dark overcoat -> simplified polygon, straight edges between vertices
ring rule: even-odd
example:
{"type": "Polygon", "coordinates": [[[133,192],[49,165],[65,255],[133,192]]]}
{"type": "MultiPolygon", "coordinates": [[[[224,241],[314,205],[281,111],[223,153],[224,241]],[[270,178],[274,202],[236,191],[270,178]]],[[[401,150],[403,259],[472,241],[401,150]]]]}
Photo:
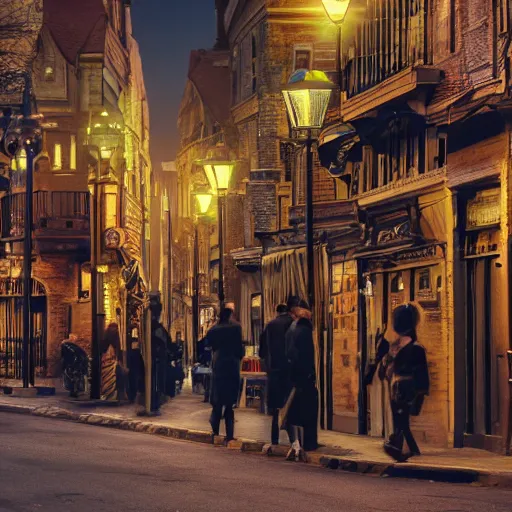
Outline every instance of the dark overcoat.
{"type": "Polygon", "coordinates": [[[394,358],[388,364],[389,369],[388,376],[391,382],[391,400],[397,403],[410,406],[412,415],[417,415],[420,413],[425,395],[428,395],[430,388],[430,382],[429,373],[425,349],[414,340],[401,349],[394,358]]]}
{"type": "Polygon", "coordinates": [[[207,334],[207,344],[211,347],[212,353],[212,384],[210,398],[210,403],[215,406],[231,406],[237,403],[240,390],[240,364],[244,354],[244,348],[242,340],[242,332],[241,327],[238,323],[232,322],[233,323],[218,324],[210,329],[207,334]]]}
{"type": "Polygon", "coordinates": [[[293,323],[286,334],[286,345],[287,355],[290,366],[290,376],[291,384],[296,390],[295,396],[288,412],[287,423],[291,425],[300,426],[312,430],[316,428],[318,412],[318,394],[316,386],[315,353],[313,339],[313,327],[311,321],[302,317],[293,323]]]}
{"type": "Polygon", "coordinates": [[[286,351],[286,345],[285,341],[286,333],[294,321],[289,314],[283,314],[269,322],[261,335],[260,340],[259,357],[264,360],[267,373],[267,405],[269,409],[278,409],[282,408],[286,401],[290,390],[289,367],[286,351]]]}

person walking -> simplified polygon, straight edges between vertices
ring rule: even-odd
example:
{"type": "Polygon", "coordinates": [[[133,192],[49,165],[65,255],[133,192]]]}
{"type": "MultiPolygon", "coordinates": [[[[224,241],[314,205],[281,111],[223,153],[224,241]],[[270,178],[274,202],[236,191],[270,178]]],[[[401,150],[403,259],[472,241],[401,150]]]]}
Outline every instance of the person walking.
{"type": "Polygon", "coordinates": [[[226,429],[226,443],[234,438],[234,425],[235,421],[233,408],[238,400],[240,389],[240,369],[241,361],[244,356],[241,325],[232,320],[233,309],[223,308],[220,313],[219,322],[209,330],[206,336],[212,351],[212,374],[210,400],[212,411],[210,419],[213,435],[219,435],[220,422],[223,415],[224,417],[226,429]]]}
{"type": "Polygon", "coordinates": [[[165,394],[168,359],[168,346],[172,341],[167,331],[160,321],[162,306],[159,296],[152,296],[150,299],[151,325],[151,357],[152,361],[151,376],[151,390],[150,415],[155,416],[160,414],[160,407],[165,394]]]}
{"type": "Polygon", "coordinates": [[[267,324],[260,338],[259,356],[264,362],[267,375],[267,405],[269,413],[272,415],[271,440],[271,445],[278,445],[280,429],[279,422],[279,410],[283,408],[290,391],[290,385],[288,364],[285,340],[286,333],[294,321],[284,303],[277,306],[276,312],[277,316],[267,324]]]}
{"type": "Polygon", "coordinates": [[[385,452],[399,462],[404,462],[412,456],[421,454],[410,427],[410,417],[419,415],[426,395],[428,395],[430,386],[428,366],[425,349],[417,341],[416,330],[420,320],[419,310],[412,304],[398,306],[393,312],[393,329],[397,337],[394,342],[389,342],[390,335],[385,335],[382,344],[389,347],[387,355],[382,358],[379,370],[379,376],[387,381],[393,422],[393,432],[384,446],[385,452]],[[408,446],[409,452],[403,453],[404,439],[408,446]]]}
{"type": "Polygon", "coordinates": [[[312,313],[307,302],[293,298],[288,303],[294,321],[286,334],[286,348],[290,369],[291,385],[295,392],[287,414],[287,424],[294,427],[293,443],[287,458],[306,461],[305,451],[310,451],[318,448],[317,433],[318,407],[318,392],[316,386],[315,353],[313,339],[312,313]]]}

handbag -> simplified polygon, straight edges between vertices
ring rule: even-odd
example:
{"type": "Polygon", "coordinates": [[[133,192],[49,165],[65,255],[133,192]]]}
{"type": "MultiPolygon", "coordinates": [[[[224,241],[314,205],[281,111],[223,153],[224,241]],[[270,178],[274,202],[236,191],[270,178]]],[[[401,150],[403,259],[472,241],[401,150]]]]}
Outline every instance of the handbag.
{"type": "Polygon", "coordinates": [[[288,413],[295,396],[296,392],[295,386],[291,391],[283,407],[279,410],[278,421],[279,429],[282,430],[286,428],[286,424],[288,413]]]}

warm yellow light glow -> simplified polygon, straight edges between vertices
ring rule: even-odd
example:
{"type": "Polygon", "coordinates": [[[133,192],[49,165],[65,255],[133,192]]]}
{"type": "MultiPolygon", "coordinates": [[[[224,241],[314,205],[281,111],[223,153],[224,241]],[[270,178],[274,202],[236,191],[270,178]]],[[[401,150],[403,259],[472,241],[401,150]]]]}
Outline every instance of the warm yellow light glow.
{"type": "Polygon", "coordinates": [[[102,125],[99,123],[95,123],[97,124],[94,124],[95,129],[96,128],[100,128],[102,125]]]}
{"type": "Polygon", "coordinates": [[[109,266],[107,265],[97,265],[96,268],[97,272],[103,274],[109,273],[108,272],[109,270],[109,266]]]}
{"type": "Polygon", "coordinates": [[[88,271],[82,268],[81,271],[81,291],[84,292],[90,293],[91,285],[91,275],[90,271],[88,271]]]}
{"type": "Polygon", "coordinates": [[[72,170],[76,170],[77,166],[77,152],[76,141],[76,137],[75,135],[71,135],[70,154],[70,169],[72,170]]]}
{"type": "Polygon", "coordinates": [[[212,198],[213,197],[211,193],[199,193],[201,194],[196,194],[196,198],[198,207],[198,213],[202,215],[206,214],[207,213],[209,209],[211,204],[212,198]]]}
{"type": "Polygon", "coordinates": [[[302,129],[313,128],[322,128],[327,111],[331,94],[331,90],[306,89],[296,90],[283,91],[284,98],[291,123],[294,128],[302,129]]]}
{"type": "Polygon", "coordinates": [[[217,192],[217,184],[214,171],[213,170],[213,166],[205,163],[204,168],[205,172],[213,192],[215,195],[217,192]]]}
{"type": "Polygon", "coordinates": [[[111,158],[112,152],[111,150],[105,147],[101,147],[100,151],[101,155],[101,157],[103,160],[107,160],[111,158]]]}
{"type": "Polygon", "coordinates": [[[105,193],[105,229],[117,227],[117,195],[113,193],[105,193]]]}
{"type": "Polygon", "coordinates": [[[16,157],[16,170],[21,171],[26,171],[27,169],[27,155],[25,149],[21,149],[18,153],[16,157]]]}
{"type": "Polygon", "coordinates": [[[11,161],[11,166],[10,166],[12,171],[17,171],[17,167],[16,158],[13,158],[11,161]]]}
{"type": "Polygon", "coordinates": [[[108,117],[109,115],[107,111],[103,111],[101,114],[102,117],[108,117]]]}
{"type": "Polygon", "coordinates": [[[346,16],[351,0],[322,0],[323,5],[326,12],[328,16],[335,24],[339,24],[343,22],[346,16]]]}
{"type": "Polygon", "coordinates": [[[226,190],[228,189],[233,169],[234,169],[234,164],[230,163],[221,163],[217,164],[213,164],[213,169],[215,174],[217,185],[217,190],[226,190]]]}
{"type": "Polygon", "coordinates": [[[53,170],[58,170],[62,169],[62,148],[61,144],[58,143],[54,145],[53,166],[53,170]]]}

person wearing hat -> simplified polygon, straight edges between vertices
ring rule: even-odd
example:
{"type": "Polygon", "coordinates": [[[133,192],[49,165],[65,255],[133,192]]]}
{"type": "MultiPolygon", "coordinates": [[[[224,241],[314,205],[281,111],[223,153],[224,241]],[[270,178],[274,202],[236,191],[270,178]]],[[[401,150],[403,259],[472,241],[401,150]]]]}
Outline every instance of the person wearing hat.
{"type": "Polygon", "coordinates": [[[318,405],[318,392],[316,386],[315,351],[313,340],[313,333],[312,314],[308,303],[295,297],[291,297],[287,304],[294,321],[286,334],[286,350],[290,371],[290,380],[295,393],[288,411],[287,424],[294,427],[295,434],[289,454],[287,458],[306,461],[305,451],[315,450],[318,446],[317,435],[318,405]]]}
{"type": "Polygon", "coordinates": [[[397,307],[393,312],[393,330],[395,334],[395,338],[393,342],[386,341],[392,338],[388,333],[384,338],[382,345],[389,347],[387,355],[383,357],[380,363],[379,376],[388,383],[393,421],[393,432],[384,446],[385,452],[399,462],[404,462],[411,456],[420,455],[420,451],[411,431],[410,424],[410,417],[419,415],[426,395],[429,393],[429,374],[425,348],[418,344],[416,331],[420,318],[418,309],[412,304],[406,304],[397,307]],[[404,439],[409,447],[409,453],[403,453],[404,439]]]}
{"type": "Polygon", "coordinates": [[[271,445],[279,445],[279,410],[283,408],[289,393],[288,362],[286,352],[285,337],[288,330],[293,322],[293,321],[286,304],[279,304],[276,309],[276,317],[268,323],[260,337],[259,356],[264,362],[267,375],[267,387],[266,391],[267,407],[272,416],[271,439],[271,445]]]}

